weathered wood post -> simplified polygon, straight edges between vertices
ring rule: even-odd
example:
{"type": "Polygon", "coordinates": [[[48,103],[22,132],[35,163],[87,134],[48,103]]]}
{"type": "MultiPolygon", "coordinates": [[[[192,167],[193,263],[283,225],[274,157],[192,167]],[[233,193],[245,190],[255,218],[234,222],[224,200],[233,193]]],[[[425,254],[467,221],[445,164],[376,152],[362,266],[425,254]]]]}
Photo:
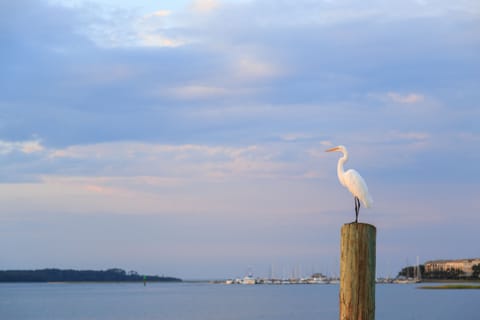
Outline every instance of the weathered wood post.
{"type": "Polygon", "coordinates": [[[361,223],[351,223],[343,225],[341,232],[341,251],[340,274],[340,320],[374,320],[375,316],[375,279],[376,257],[376,229],[373,225],[361,223]]]}

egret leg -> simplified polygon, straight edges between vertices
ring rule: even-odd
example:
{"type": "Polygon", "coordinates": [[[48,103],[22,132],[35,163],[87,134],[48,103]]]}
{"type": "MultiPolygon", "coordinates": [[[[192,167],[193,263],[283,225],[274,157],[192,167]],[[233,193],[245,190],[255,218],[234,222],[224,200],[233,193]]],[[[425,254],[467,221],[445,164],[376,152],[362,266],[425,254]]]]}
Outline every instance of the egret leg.
{"type": "Polygon", "coordinates": [[[358,206],[358,210],[356,215],[356,219],[358,222],[358,216],[360,209],[361,204],[359,199],[357,197],[358,206]]]}
{"type": "Polygon", "coordinates": [[[354,202],[355,210],[355,214],[357,211],[357,204],[356,197],[354,197],[354,202]]]}
{"type": "Polygon", "coordinates": [[[360,202],[358,198],[356,197],[354,197],[355,203],[355,210],[356,218],[355,223],[359,222],[358,221],[358,216],[360,208],[360,202]]]}

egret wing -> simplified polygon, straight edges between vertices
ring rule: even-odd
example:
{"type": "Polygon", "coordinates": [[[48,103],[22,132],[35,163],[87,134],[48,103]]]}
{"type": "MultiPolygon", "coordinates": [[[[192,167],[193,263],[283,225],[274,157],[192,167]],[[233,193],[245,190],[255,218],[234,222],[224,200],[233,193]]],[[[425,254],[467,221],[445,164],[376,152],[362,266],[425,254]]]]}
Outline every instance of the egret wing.
{"type": "Polygon", "coordinates": [[[365,181],[357,171],[353,169],[345,171],[344,177],[344,181],[345,185],[349,191],[361,201],[365,207],[369,208],[373,204],[373,200],[369,193],[368,188],[365,181]]]}

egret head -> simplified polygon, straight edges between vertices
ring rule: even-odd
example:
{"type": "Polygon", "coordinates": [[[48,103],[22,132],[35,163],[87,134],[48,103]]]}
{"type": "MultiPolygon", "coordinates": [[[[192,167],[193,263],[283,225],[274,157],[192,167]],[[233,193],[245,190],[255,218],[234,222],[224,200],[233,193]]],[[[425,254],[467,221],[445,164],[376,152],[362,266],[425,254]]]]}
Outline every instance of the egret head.
{"type": "Polygon", "coordinates": [[[324,152],[341,152],[345,154],[346,152],[346,147],[342,145],[340,145],[335,147],[325,150],[327,151],[324,152]]]}

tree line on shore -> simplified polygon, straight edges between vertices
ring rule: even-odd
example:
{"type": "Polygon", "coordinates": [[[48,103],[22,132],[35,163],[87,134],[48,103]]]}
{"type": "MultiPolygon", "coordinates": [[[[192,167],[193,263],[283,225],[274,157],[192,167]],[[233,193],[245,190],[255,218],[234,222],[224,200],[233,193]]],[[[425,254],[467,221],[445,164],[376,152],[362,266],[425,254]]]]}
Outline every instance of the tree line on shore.
{"type": "Polygon", "coordinates": [[[181,282],[182,280],[178,278],[161,276],[141,275],[134,271],[127,272],[118,268],[111,269],[98,271],[94,270],[71,270],[51,269],[29,270],[10,270],[0,271],[0,282],[138,282],[142,281],[155,282],[181,282]]]}

